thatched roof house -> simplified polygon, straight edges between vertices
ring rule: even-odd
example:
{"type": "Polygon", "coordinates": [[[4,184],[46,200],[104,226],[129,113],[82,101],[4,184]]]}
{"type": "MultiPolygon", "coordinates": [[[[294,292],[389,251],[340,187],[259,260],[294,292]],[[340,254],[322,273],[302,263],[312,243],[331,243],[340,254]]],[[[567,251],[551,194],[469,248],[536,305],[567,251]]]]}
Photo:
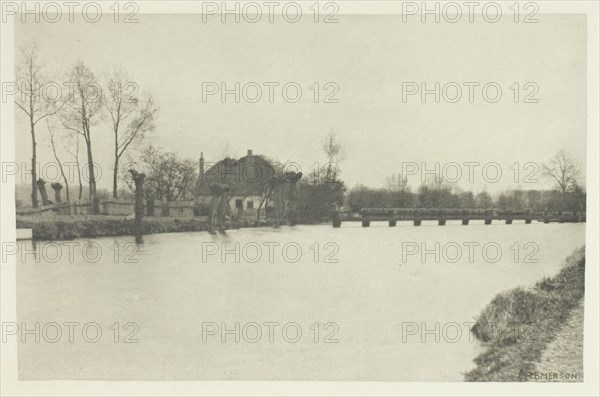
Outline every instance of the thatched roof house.
{"type": "Polygon", "coordinates": [[[275,170],[271,164],[262,156],[253,154],[252,150],[248,150],[247,155],[238,159],[226,158],[205,169],[203,155],[200,159],[200,171],[195,191],[199,201],[207,202],[211,197],[211,185],[215,184],[224,184],[228,186],[231,197],[231,208],[250,210],[256,208],[259,204],[270,180],[275,176],[275,170]]]}

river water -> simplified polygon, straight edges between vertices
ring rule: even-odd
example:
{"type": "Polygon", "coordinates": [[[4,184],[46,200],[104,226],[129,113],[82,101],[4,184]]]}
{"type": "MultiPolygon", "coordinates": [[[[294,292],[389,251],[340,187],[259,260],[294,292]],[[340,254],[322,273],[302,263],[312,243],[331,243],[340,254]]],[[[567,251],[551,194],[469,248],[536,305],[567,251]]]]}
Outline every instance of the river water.
{"type": "Polygon", "coordinates": [[[161,380],[351,380],[394,381],[461,381],[482,347],[472,339],[468,326],[497,293],[519,286],[528,287],[543,277],[557,274],[565,258],[585,242],[585,224],[496,224],[485,226],[481,220],[465,227],[453,221],[442,227],[426,221],[420,228],[401,221],[394,229],[374,221],[368,229],[350,221],[337,230],[328,225],[233,230],[214,237],[205,232],[147,235],[143,245],[134,246],[132,237],[81,239],[66,243],[23,243],[17,266],[17,320],[32,330],[18,346],[20,379],[161,380]]]}

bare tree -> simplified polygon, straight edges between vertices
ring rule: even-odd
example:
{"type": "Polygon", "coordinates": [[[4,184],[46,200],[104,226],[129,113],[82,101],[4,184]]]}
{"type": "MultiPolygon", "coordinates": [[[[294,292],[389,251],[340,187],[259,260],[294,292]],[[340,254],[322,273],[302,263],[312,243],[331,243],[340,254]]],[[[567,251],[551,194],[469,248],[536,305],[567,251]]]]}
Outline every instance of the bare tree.
{"type": "Polygon", "coordinates": [[[490,208],[492,203],[492,199],[490,195],[486,190],[482,190],[481,192],[477,194],[476,199],[479,207],[484,209],[485,210],[489,209],[490,208]]]}
{"type": "Polygon", "coordinates": [[[409,189],[407,180],[400,174],[392,175],[386,177],[386,185],[387,189],[393,192],[399,192],[404,193],[408,191],[409,189]]]}
{"type": "Polygon", "coordinates": [[[89,175],[89,196],[94,214],[98,213],[98,206],[95,173],[92,150],[92,128],[101,118],[100,112],[102,105],[102,90],[96,81],[93,73],[81,62],[77,62],[71,71],[69,84],[73,86],[73,95],[69,98],[65,107],[65,111],[61,113],[60,118],[64,127],[73,132],[83,136],[87,152],[87,163],[89,175]]]}
{"type": "Polygon", "coordinates": [[[111,122],[114,134],[113,190],[113,198],[117,199],[117,189],[119,170],[119,162],[121,158],[130,145],[135,141],[143,138],[146,132],[151,131],[154,127],[154,118],[158,110],[155,105],[151,96],[147,96],[143,99],[134,98],[132,93],[128,92],[132,89],[136,92],[137,88],[128,78],[124,70],[120,69],[116,69],[113,73],[108,82],[109,94],[104,97],[104,104],[111,118],[111,122]]]}
{"type": "Polygon", "coordinates": [[[544,175],[555,182],[558,188],[564,197],[567,191],[574,189],[578,184],[578,180],[581,172],[577,164],[573,161],[565,150],[560,150],[551,158],[548,164],[544,164],[542,170],[544,175]]]}
{"type": "Polygon", "coordinates": [[[49,133],[51,147],[55,160],[57,161],[60,172],[65,184],[66,194],[66,201],[70,201],[69,184],[64,169],[63,164],[60,160],[57,153],[56,146],[57,134],[56,130],[56,126],[54,121],[50,119],[47,119],[47,126],[49,133]]]}
{"type": "Polygon", "coordinates": [[[333,131],[330,131],[322,143],[322,148],[327,160],[327,164],[325,168],[325,182],[335,182],[340,174],[339,163],[345,159],[345,153],[341,144],[336,135],[333,131]]]}
{"type": "Polygon", "coordinates": [[[142,161],[147,175],[146,184],[148,193],[160,200],[164,199],[169,202],[180,200],[190,200],[193,196],[193,192],[194,182],[197,181],[197,170],[195,161],[180,158],[174,153],[170,152],[166,152],[149,145],[142,155],[142,161]]]}
{"type": "Polygon", "coordinates": [[[42,91],[48,82],[46,77],[43,72],[37,56],[37,50],[35,44],[30,44],[22,49],[22,62],[17,68],[17,79],[21,93],[14,102],[26,115],[29,121],[30,132],[32,140],[32,192],[31,196],[33,209],[38,207],[37,183],[37,147],[35,127],[39,121],[58,112],[64,103],[60,103],[52,102],[51,98],[47,98],[42,95],[42,91]]]}
{"type": "Polygon", "coordinates": [[[82,200],[83,187],[81,173],[81,169],[79,157],[79,148],[80,144],[79,140],[80,134],[70,134],[65,136],[63,140],[63,147],[65,150],[73,159],[76,167],[78,179],[78,184],[79,188],[78,193],[78,200],[82,200]]]}

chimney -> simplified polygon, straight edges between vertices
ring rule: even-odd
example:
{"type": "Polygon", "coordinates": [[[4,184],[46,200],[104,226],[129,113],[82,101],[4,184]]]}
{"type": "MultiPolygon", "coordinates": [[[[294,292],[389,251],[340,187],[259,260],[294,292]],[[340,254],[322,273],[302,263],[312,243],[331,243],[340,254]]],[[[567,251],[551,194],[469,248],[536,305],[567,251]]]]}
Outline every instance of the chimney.
{"type": "Polygon", "coordinates": [[[203,152],[201,152],[201,155],[199,161],[199,174],[200,176],[204,175],[205,170],[204,167],[204,161],[203,152]]]}
{"type": "Polygon", "coordinates": [[[249,149],[247,151],[247,155],[249,156],[253,156],[253,150],[249,149]]]}

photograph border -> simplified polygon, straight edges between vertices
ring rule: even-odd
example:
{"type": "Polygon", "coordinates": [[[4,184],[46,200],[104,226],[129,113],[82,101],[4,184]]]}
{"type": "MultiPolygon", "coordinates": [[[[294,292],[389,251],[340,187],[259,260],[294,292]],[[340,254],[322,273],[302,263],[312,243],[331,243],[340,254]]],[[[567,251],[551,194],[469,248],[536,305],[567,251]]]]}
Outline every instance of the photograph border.
{"type": "MultiPolygon", "coordinates": [[[[587,122],[586,185],[588,194],[586,233],[586,277],[584,338],[584,383],[479,383],[457,382],[339,382],[287,381],[42,381],[22,381],[18,379],[17,346],[16,338],[0,345],[0,396],[58,395],[63,396],[100,395],[105,396],[128,395],[152,396],[165,395],[175,396],[194,395],[364,395],[483,395],[544,395],[548,396],[577,395],[598,395],[599,351],[599,311],[600,305],[599,240],[599,137],[600,128],[598,111],[600,107],[599,96],[599,2],[594,0],[586,1],[534,1],[540,5],[540,14],[587,14],[587,122]]],[[[2,263],[0,270],[0,322],[16,322],[16,259],[12,256],[7,263],[2,263]]],[[[15,189],[12,183],[2,183],[0,187],[0,241],[13,243],[16,238],[15,189]]],[[[14,103],[1,103],[0,162],[15,162],[14,103]]],[[[401,14],[401,1],[376,1],[339,1],[341,14],[401,14]]],[[[10,21],[1,24],[1,47],[0,74],[2,82],[14,81],[14,24],[10,21]]],[[[201,10],[201,2],[179,0],[175,1],[134,1],[140,5],[139,13],[166,14],[197,13],[201,10]]],[[[102,7],[108,7],[113,2],[106,2],[102,7]]],[[[315,3],[311,0],[297,3],[315,3]]]]}

